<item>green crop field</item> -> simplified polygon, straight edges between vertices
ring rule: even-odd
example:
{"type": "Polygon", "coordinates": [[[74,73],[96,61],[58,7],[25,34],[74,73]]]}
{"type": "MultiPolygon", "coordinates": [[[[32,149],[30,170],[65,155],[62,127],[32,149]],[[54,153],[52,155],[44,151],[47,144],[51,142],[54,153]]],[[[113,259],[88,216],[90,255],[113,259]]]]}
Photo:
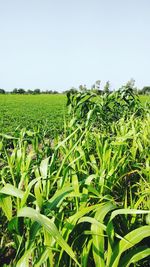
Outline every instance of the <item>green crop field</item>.
{"type": "Polygon", "coordinates": [[[141,102],[142,102],[143,106],[145,103],[150,103],[150,95],[142,95],[139,97],[141,102]]]}
{"type": "Polygon", "coordinates": [[[95,267],[148,267],[150,260],[150,126],[150,112],[149,105],[145,106],[145,97],[141,97],[142,105],[139,101],[131,87],[127,86],[115,92],[99,96],[92,92],[80,92],[68,95],[67,99],[62,95],[49,96],[45,95],[31,96],[2,96],[0,109],[1,119],[0,152],[0,266],[5,267],[95,267]],[[62,132],[56,135],[56,131],[50,131],[56,127],[60,129],[63,124],[63,116],[66,111],[66,99],[68,106],[68,118],[62,132]],[[17,133],[8,134],[20,124],[17,133]]]}
{"type": "Polygon", "coordinates": [[[66,95],[0,95],[0,132],[10,133],[14,132],[16,128],[20,129],[24,127],[32,129],[38,126],[42,126],[44,129],[50,133],[58,132],[62,129],[64,120],[64,116],[66,113],[66,95]]]}
{"type": "MultiPolygon", "coordinates": [[[[61,94],[57,95],[4,95],[0,94],[0,133],[12,133],[16,130],[22,129],[24,127],[29,129],[33,129],[36,127],[42,126],[48,134],[53,134],[62,130],[64,122],[64,117],[67,116],[66,101],[66,96],[61,94]]],[[[140,96],[140,99],[143,105],[147,102],[150,102],[150,96],[140,96]]]]}

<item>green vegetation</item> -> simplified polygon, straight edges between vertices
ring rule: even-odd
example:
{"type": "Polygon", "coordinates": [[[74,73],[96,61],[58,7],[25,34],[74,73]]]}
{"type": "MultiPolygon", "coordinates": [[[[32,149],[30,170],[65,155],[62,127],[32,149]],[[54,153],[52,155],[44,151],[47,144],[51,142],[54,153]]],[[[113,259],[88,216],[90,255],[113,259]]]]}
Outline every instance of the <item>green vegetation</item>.
{"type": "Polygon", "coordinates": [[[67,94],[67,103],[70,116],[64,126],[64,131],[59,135],[53,137],[46,135],[42,125],[31,130],[23,128],[19,134],[15,132],[13,136],[1,133],[0,150],[0,164],[1,168],[0,175],[0,205],[1,209],[0,224],[1,241],[0,246],[0,266],[14,266],[19,267],[23,266],[48,267],[91,267],[107,267],[148,266],[150,259],[150,134],[150,116],[149,107],[143,107],[131,87],[125,87],[114,93],[109,93],[99,96],[92,92],[80,92],[76,94],[67,94]]]}
{"type": "Polygon", "coordinates": [[[32,129],[32,130],[42,125],[44,130],[48,133],[54,135],[55,132],[59,132],[62,130],[64,121],[64,116],[66,113],[66,95],[0,95],[0,132],[10,133],[15,131],[16,128],[18,132],[24,127],[32,129]]]}
{"type": "Polygon", "coordinates": [[[150,103],[150,95],[140,95],[139,97],[142,104],[145,105],[145,103],[150,103]]]}
{"type": "MultiPolygon", "coordinates": [[[[59,133],[62,129],[64,125],[64,114],[66,117],[67,113],[66,104],[67,100],[66,96],[61,94],[47,95],[12,95],[9,94],[5,95],[0,95],[0,132],[12,134],[15,130],[20,131],[23,127],[34,130],[41,125],[43,125],[43,129],[47,132],[47,135],[59,133]]],[[[150,102],[150,96],[140,96],[140,100],[144,106],[146,102],[150,102]]]]}

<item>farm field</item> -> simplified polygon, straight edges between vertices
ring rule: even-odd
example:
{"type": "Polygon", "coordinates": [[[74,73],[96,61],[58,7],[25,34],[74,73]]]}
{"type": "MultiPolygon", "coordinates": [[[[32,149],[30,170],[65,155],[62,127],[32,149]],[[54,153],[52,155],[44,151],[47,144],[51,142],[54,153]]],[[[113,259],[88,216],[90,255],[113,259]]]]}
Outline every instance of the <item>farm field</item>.
{"type": "MultiPolygon", "coordinates": [[[[91,92],[80,92],[76,95],[69,95],[68,99],[64,96],[28,96],[12,96],[21,108],[26,98],[26,106],[33,115],[36,106],[36,112],[41,111],[34,116],[36,123],[41,125],[39,130],[35,130],[34,120],[31,120],[31,128],[18,130],[17,135],[2,134],[0,140],[0,266],[5,267],[91,267],[148,267],[150,260],[150,129],[150,111],[148,107],[144,107],[145,97],[142,97],[142,107],[135,95],[131,95],[132,89],[127,87],[122,90],[103,97],[98,96],[99,100],[95,102],[95,95],[91,92]],[[50,106],[54,105],[52,115],[60,114],[59,120],[55,116],[55,123],[61,127],[60,118],[67,110],[65,106],[66,99],[68,103],[69,116],[64,131],[56,135],[55,131],[48,131],[47,125],[37,118],[46,106],[46,117],[50,106]],[[45,134],[50,134],[50,138],[45,134]],[[38,103],[41,97],[42,101],[38,103]]],[[[14,115],[16,104],[12,105],[11,111],[14,115]]]]}
{"type": "Polygon", "coordinates": [[[54,132],[58,132],[62,129],[64,120],[64,116],[66,113],[66,95],[0,95],[0,132],[6,133],[10,133],[14,132],[16,128],[22,129],[23,127],[33,129],[38,126],[42,126],[50,134],[54,134],[54,132]]]}
{"type": "MultiPolygon", "coordinates": [[[[45,130],[46,130],[48,134],[53,134],[57,132],[60,132],[63,127],[64,122],[64,118],[67,114],[66,101],[66,96],[61,94],[59,95],[39,95],[0,95],[0,133],[13,133],[18,127],[18,130],[24,128],[32,129],[38,126],[42,125],[45,130]]],[[[143,105],[147,102],[150,102],[150,96],[140,96],[140,99],[143,105]]]]}
{"type": "Polygon", "coordinates": [[[140,95],[139,98],[143,105],[147,102],[148,103],[150,103],[150,95],[140,95]]]}
{"type": "MultiPolygon", "coordinates": [[[[15,131],[15,129],[22,129],[23,127],[32,129],[38,126],[42,125],[48,133],[54,134],[54,132],[60,132],[63,127],[64,121],[64,116],[67,116],[66,99],[65,95],[59,94],[61,95],[0,95],[0,133],[11,133],[15,131]]],[[[150,102],[150,96],[140,96],[140,99],[143,105],[147,102],[150,102]]]]}

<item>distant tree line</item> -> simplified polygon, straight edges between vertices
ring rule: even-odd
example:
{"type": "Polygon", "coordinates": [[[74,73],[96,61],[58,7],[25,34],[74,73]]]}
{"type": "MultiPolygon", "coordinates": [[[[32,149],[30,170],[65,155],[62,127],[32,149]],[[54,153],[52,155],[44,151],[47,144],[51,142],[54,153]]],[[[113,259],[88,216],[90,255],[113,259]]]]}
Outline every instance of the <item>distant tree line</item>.
{"type": "Polygon", "coordinates": [[[138,94],[143,95],[147,95],[145,94],[150,95],[150,86],[144,86],[143,89],[139,90],[138,89],[138,94]]]}
{"type": "MultiPolygon", "coordinates": [[[[86,88],[88,87],[84,84],[85,85],[79,85],[79,87],[78,89],[74,87],[71,88],[71,89],[61,92],[64,94],[70,93],[74,94],[78,92],[92,91],[99,95],[103,95],[103,94],[111,92],[111,85],[109,81],[106,82],[103,89],[101,89],[101,80],[97,80],[91,87],[92,88],[86,88]]],[[[12,91],[8,92],[3,89],[0,88],[0,94],[4,94],[8,93],[11,94],[34,94],[32,95],[39,94],[59,94],[59,92],[55,90],[48,90],[44,91],[38,88],[33,90],[30,89],[26,90],[22,88],[14,88],[12,91]]],[[[141,89],[139,89],[136,87],[135,86],[135,81],[134,79],[130,79],[126,84],[126,86],[128,86],[132,88],[137,94],[144,95],[150,95],[150,86],[145,86],[141,89]]]]}
{"type": "Polygon", "coordinates": [[[13,90],[8,92],[3,89],[0,89],[0,94],[6,94],[4,93],[9,94],[7,93],[12,94],[34,94],[32,95],[39,94],[59,94],[59,92],[55,90],[54,91],[50,90],[42,91],[40,89],[36,89],[32,90],[30,89],[26,90],[22,88],[14,88],[13,90]]]}

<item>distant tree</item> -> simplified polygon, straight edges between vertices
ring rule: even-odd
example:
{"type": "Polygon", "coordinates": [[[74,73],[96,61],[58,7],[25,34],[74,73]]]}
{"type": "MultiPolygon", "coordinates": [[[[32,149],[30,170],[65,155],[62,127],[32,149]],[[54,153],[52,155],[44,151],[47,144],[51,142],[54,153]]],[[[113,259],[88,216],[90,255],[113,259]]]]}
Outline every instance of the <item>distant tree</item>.
{"type": "Polygon", "coordinates": [[[78,93],[78,89],[77,89],[74,87],[71,88],[62,92],[64,94],[69,94],[67,93],[71,94],[75,94],[78,93]]]}
{"type": "Polygon", "coordinates": [[[78,92],[79,91],[75,88],[73,87],[69,90],[67,91],[71,93],[74,94],[78,92]]]}
{"type": "Polygon", "coordinates": [[[16,88],[15,87],[11,93],[13,94],[17,94],[18,93],[18,89],[16,88]]]}
{"type": "Polygon", "coordinates": [[[126,84],[126,86],[131,88],[134,89],[135,83],[135,81],[132,77],[126,84]]]}
{"type": "Polygon", "coordinates": [[[0,94],[5,94],[5,90],[0,88],[0,94]]]}
{"type": "Polygon", "coordinates": [[[104,93],[109,94],[110,90],[110,83],[111,82],[107,81],[104,87],[104,93]]]}
{"type": "Polygon", "coordinates": [[[45,94],[48,94],[49,92],[50,91],[46,90],[41,93],[45,94]]]}
{"type": "Polygon", "coordinates": [[[150,86],[144,86],[142,90],[142,94],[150,94],[150,86]]]}
{"type": "Polygon", "coordinates": [[[55,90],[54,89],[53,94],[59,94],[59,92],[55,90]]]}
{"type": "Polygon", "coordinates": [[[95,84],[94,84],[92,85],[91,86],[91,90],[95,90],[95,84]]]}
{"type": "Polygon", "coordinates": [[[29,89],[27,91],[28,94],[33,94],[33,90],[29,89]]]}
{"type": "Polygon", "coordinates": [[[85,84],[84,85],[80,85],[79,88],[80,91],[83,92],[87,91],[87,88],[85,84]]]}
{"type": "Polygon", "coordinates": [[[95,83],[95,87],[97,90],[101,90],[100,89],[101,80],[97,80],[95,83]]]}
{"type": "Polygon", "coordinates": [[[104,93],[100,90],[101,80],[97,80],[93,86],[93,88],[96,94],[101,95],[104,93]]]}
{"type": "Polygon", "coordinates": [[[83,91],[83,85],[79,85],[79,90],[82,91],[83,91]]]}
{"type": "Polygon", "coordinates": [[[49,94],[49,91],[47,90],[40,92],[43,94],[49,94]]]}
{"type": "Polygon", "coordinates": [[[34,89],[33,93],[36,94],[40,94],[41,93],[40,89],[36,88],[38,89],[34,89]]]}
{"type": "Polygon", "coordinates": [[[91,86],[91,90],[95,93],[99,95],[102,95],[103,93],[102,89],[101,91],[100,88],[101,80],[98,80],[91,86]]]}
{"type": "Polygon", "coordinates": [[[19,94],[25,94],[26,92],[23,88],[19,88],[17,92],[19,94]]]}

